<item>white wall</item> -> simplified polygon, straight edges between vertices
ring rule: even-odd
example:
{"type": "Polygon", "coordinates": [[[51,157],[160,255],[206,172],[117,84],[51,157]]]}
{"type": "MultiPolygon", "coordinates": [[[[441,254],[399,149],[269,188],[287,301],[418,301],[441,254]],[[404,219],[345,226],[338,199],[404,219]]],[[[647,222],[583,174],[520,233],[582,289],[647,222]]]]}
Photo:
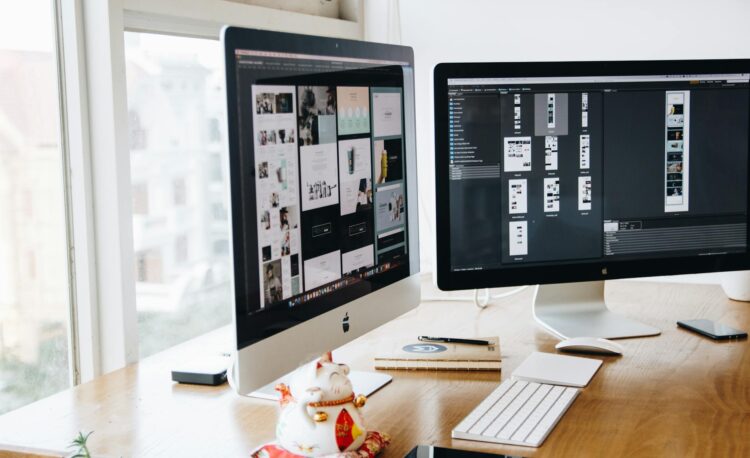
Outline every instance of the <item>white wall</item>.
{"type": "Polygon", "coordinates": [[[741,0],[685,1],[675,2],[648,0],[613,1],[609,0],[538,0],[514,1],[492,0],[400,0],[401,43],[414,47],[416,72],[417,140],[419,158],[420,204],[426,211],[426,220],[420,221],[423,270],[431,269],[434,247],[434,159],[432,72],[434,65],[441,62],[661,59],[721,58],[750,58],[750,52],[750,2],[741,0]]]}

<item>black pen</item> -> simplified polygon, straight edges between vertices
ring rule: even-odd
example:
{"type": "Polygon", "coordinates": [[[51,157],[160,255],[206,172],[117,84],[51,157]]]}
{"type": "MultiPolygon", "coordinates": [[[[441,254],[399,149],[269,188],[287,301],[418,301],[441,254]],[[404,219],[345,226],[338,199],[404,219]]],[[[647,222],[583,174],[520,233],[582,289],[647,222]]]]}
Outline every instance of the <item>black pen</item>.
{"type": "Polygon", "coordinates": [[[487,346],[492,344],[491,342],[484,340],[465,339],[459,338],[437,337],[422,336],[418,336],[418,340],[424,342],[432,342],[451,343],[455,343],[475,345],[482,345],[487,346]]]}

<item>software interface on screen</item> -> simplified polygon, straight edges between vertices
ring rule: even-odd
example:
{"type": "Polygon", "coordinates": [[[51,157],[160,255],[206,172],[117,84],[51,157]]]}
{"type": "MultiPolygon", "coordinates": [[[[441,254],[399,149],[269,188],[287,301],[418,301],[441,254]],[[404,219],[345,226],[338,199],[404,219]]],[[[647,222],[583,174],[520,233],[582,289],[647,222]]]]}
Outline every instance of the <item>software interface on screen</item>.
{"type": "Polygon", "coordinates": [[[541,265],[563,261],[567,263],[745,252],[747,247],[747,196],[750,99],[747,74],[693,75],[449,79],[449,175],[451,264],[453,271],[541,265]]]}
{"type": "MultiPolygon", "coordinates": [[[[259,285],[256,298],[251,297],[246,306],[248,314],[273,307],[296,308],[325,297],[336,298],[342,303],[363,295],[375,288],[409,275],[407,258],[403,70],[392,62],[241,50],[236,52],[241,155],[243,174],[243,212],[245,223],[246,277],[249,284],[259,285]]],[[[325,305],[335,305],[336,300],[330,299],[325,305]]],[[[296,321],[312,315],[296,316],[296,321]]]]}

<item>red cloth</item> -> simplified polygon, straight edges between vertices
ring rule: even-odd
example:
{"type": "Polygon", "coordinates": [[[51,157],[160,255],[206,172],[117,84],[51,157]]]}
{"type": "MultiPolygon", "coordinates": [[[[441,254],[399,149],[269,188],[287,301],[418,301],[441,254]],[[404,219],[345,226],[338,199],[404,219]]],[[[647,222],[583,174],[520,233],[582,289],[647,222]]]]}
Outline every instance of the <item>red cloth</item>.
{"type": "MultiPolygon", "coordinates": [[[[390,442],[390,437],[386,434],[373,431],[369,431],[365,440],[358,450],[329,455],[326,457],[345,458],[373,458],[388,446],[390,442]]],[[[257,448],[250,454],[251,458],[300,458],[301,456],[288,451],[275,442],[272,442],[257,448]]]]}

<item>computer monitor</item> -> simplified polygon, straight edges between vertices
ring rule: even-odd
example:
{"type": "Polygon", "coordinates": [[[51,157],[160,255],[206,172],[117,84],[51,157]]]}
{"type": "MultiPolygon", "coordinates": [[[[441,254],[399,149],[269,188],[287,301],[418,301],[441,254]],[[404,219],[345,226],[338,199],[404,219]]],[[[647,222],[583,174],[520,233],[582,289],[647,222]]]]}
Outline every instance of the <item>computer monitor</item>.
{"type": "Polygon", "coordinates": [[[235,306],[234,323],[237,347],[236,386],[240,393],[249,393],[322,354],[408,311],[419,303],[418,256],[413,54],[409,47],[228,27],[221,33],[225,53],[235,306]]]}
{"type": "Polygon", "coordinates": [[[750,61],[746,60],[688,61],[499,63],[440,64],[434,70],[437,237],[437,283],[442,290],[536,284],[534,316],[546,329],[561,337],[591,336],[617,338],[658,334],[660,330],[608,312],[603,296],[605,279],[747,269],[750,265],[748,254],[748,157],[750,118],[750,61]]]}

